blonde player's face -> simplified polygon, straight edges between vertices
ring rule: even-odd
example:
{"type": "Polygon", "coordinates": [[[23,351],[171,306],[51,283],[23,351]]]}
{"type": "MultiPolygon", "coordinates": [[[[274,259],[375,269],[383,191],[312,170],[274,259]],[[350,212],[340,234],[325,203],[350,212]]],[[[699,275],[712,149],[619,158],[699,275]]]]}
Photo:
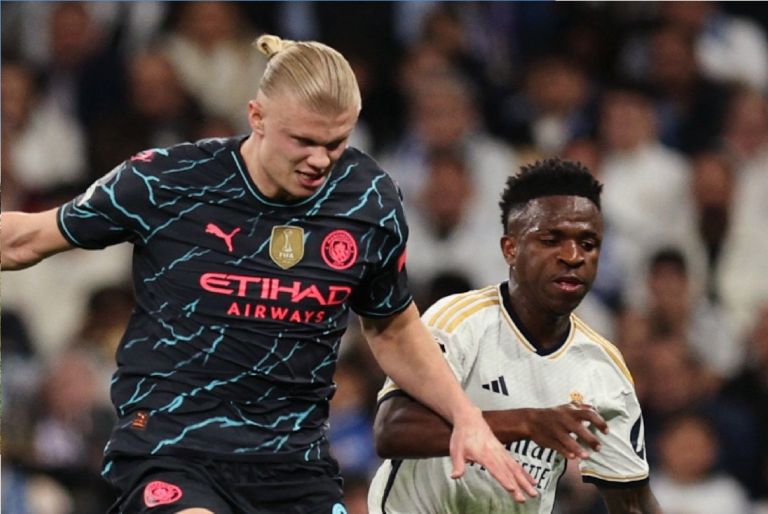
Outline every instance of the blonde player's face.
{"type": "Polygon", "coordinates": [[[588,199],[576,196],[545,196],[529,202],[514,230],[502,239],[502,249],[521,298],[532,308],[543,309],[558,315],[566,315],[575,309],[590,289],[595,279],[603,232],[602,216],[596,206],[588,199]]]}
{"type": "Polygon", "coordinates": [[[284,95],[276,99],[269,99],[261,95],[249,104],[249,120],[257,142],[254,179],[262,194],[269,198],[292,201],[310,197],[324,184],[331,170],[347,147],[349,137],[357,121],[358,115],[357,108],[334,114],[322,114],[306,108],[290,95],[284,95]]]}

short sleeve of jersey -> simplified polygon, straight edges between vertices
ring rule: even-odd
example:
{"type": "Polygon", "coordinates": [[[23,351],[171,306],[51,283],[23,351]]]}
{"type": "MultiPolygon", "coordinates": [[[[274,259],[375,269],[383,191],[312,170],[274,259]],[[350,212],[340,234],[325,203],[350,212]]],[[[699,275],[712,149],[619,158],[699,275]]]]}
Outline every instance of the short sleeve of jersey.
{"type": "MultiPolygon", "coordinates": [[[[470,344],[474,340],[465,333],[469,328],[467,323],[462,325],[454,332],[449,332],[436,323],[440,321],[442,313],[453,304],[451,296],[437,302],[422,315],[422,320],[426,325],[456,378],[463,386],[469,373],[477,348],[470,344]]],[[[380,402],[399,391],[399,387],[388,377],[378,396],[378,401],[380,402]]]]}
{"type": "Polygon", "coordinates": [[[146,239],[151,232],[152,228],[148,213],[156,209],[154,204],[153,183],[160,180],[143,172],[139,167],[140,162],[125,161],[95,182],[82,194],[59,208],[58,215],[59,229],[67,240],[75,246],[90,249],[100,249],[116,243],[146,239]]]}
{"type": "Polygon", "coordinates": [[[382,204],[391,206],[384,209],[384,214],[379,223],[381,237],[380,241],[365,242],[377,246],[376,253],[378,259],[367,272],[357,292],[352,300],[351,307],[358,314],[368,317],[387,317],[403,310],[412,302],[412,296],[408,287],[406,267],[406,246],[408,235],[408,229],[401,200],[400,192],[390,178],[385,173],[382,180],[383,184],[379,193],[382,199],[382,204]]]}
{"type": "Polygon", "coordinates": [[[609,427],[609,435],[599,434],[602,445],[601,451],[592,453],[590,457],[579,464],[584,481],[611,487],[631,484],[647,480],[649,475],[649,468],[646,458],[644,435],[644,425],[640,407],[635,392],[621,392],[607,404],[596,406],[599,412],[607,422],[609,427]]]}

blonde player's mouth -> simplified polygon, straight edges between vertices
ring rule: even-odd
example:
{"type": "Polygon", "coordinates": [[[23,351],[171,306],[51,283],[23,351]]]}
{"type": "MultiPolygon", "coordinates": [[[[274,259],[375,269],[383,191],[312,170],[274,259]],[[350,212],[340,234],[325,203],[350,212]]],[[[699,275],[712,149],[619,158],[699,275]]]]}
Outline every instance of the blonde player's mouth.
{"type": "Polygon", "coordinates": [[[310,189],[316,189],[320,187],[325,181],[327,175],[323,173],[312,173],[297,171],[298,176],[300,184],[304,187],[310,189]]]}

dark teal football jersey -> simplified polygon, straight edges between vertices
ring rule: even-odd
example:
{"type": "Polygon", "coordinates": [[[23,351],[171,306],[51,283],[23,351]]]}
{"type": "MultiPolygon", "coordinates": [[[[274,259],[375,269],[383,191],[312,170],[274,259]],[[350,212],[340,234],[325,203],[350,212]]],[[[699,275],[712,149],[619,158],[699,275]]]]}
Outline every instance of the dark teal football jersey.
{"type": "Polygon", "coordinates": [[[327,456],[326,428],[340,339],[347,325],[350,308],[364,317],[385,317],[403,310],[411,303],[404,263],[408,231],[397,187],[370,157],[355,149],[347,148],[324,184],[312,197],[288,205],[264,198],[254,184],[238,151],[243,138],[206,140],[142,152],[125,161],[59,210],[59,229],[74,246],[94,249],[125,241],[133,242],[133,276],[137,305],[117,352],[118,369],[112,382],[111,397],[120,419],[107,446],[107,454],[148,455],[178,454],[187,451],[230,457],[240,455],[268,460],[315,459],[327,456]]]}

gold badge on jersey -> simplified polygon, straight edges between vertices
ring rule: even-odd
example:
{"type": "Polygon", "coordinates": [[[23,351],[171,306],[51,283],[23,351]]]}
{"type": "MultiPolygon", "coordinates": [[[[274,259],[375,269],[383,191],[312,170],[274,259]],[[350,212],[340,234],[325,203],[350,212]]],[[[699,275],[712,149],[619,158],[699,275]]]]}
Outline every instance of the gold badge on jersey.
{"type": "Polygon", "coordinates": [[[270,257],[277,265],[283,269],[288,269],[295,265],[303,259],[304,255],[304,232],[303,228],[295,226],[274,226],[272,230],[270,241],[270,257]]]}

